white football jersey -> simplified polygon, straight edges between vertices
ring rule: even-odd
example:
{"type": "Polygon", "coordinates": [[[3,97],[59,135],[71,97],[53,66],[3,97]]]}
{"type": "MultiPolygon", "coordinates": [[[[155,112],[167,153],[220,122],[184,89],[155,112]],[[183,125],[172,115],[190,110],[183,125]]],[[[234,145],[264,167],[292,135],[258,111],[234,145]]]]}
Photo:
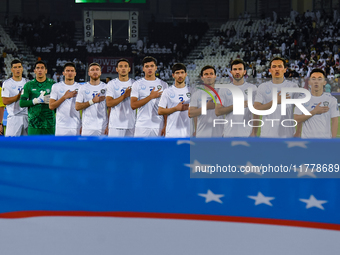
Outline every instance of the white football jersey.
{"type": "MultiPolygon", "coordinates": [[[[153,128],[163,128],[164,122],[164,118],[162,115],[158,115],[158,106],[160,101],[160,97],[150,100],[149,102],[138,109],[137,114],[136,127],[153,128]]],[[[143,99],[150,95],[151,91],[154,87],[156,91],[162,89],[159,91],[163,91],[169,87],[167,83],[157,78],[153,81],[145,80],[145,78],[141,78],[132,84],[131,98],[135,97],[139,100],[143,99]]]]}
{"type": "MultiPolygon", "coordinates": [[[[90,130],[105,130],[108,122],[106,100],[99,103],[95,103],[83,110],[82,115],[82,128],[90,130]]],[[[106,96],[106,88],[107,84],[102,82],[98,85],[92,85],[88,82],[80,87],[76,98],[76,102],[84,103],[89,101],[94,98],[96,94],[100,93],[100,96],[106,96]]]]}
{"type": "MultiPolygon", "coordinates": [[[[56,109],[56,126],[67,129],[73,129],[80,128],[81,124],[80,113],[75,108],[76,97],[66,99],[62,104],[61,102],[60,106],[56,109]]],[[[78,91],[80,86],[76,81],[73,85],[68,85],[63,82],[55,83],[52,87],[50,98],[57,101],[64,95],[66,91],[70,90],[71,91],[78,91]]]]}
{"type": "MultiPolygon", "coordinates": [[[[190,119],[188,115],[188,110],[184,111],[177,111],[169,115],[168,116],[167,120],[166,133],[166,137],[190,137],[190,119]]],[[[182,104],[189,104],[191,95],[187,86],[183,88],[178,88],[174,85],[164,90],[160,100],[159,107],[166,108],[172,108],[176,106],[181,102],[185,102],[182,104]]]]}
{"type": "MultiPolygon", "coordinates": [[[[281,104],[278,104],[276,110],[272,114],[263,116],[262,120],[264,124],[261,128],[261,137],[269,137],[284,138],[293,137],[295,132],[294,121],[289,121],[286,119],[294,119],[293,114],[293,104],[288,104],[286,107],[286,115],[282,116],[281,113],[281,104]],[[281,124],[282,120],[284,125],[290,127],[285,127],[281,124]]],[[[276,87],[278,93],[284,87],[291,87],[298,88],[297,84],[286,80],[280,84],[275,84],[271,81],[263,83],[259,85],[255,99],[255,102],[258,102],[262,104],[266,104],[273,101],[273,96],[277,98],[277,94],[272,96],[272,88],[276,87]]],[[[299,93],[289,93],[292,98],[298,98],[299,93]]]]}
{"type": "MultiPolygon", "coordinates": [[[[23,77],[21,81],[16,81],[12,78],[9,78],[3,82],[2,91],[2,97],[11,97],[16,96],[23,87],[28,80],[24,78],[23,77]]],[[[15,102],[6,106],[7,111],[9,117],[17,115],[27,115],[27,107],[21,108],[19,104],[19,100],[15,102]]]]}
{"type": "MultiPolygon", "coordinates": [[[[329,111],[325,113],[315,115],[303,122],[301,137],[304,138],[332,138],[331,129],[331,118],[338,117],[339,115],[338,103],[336,98],[329,93],[324,93],[318,97],[312,95],[310,100],[302,105],[310,112],[321,102],[321,106],[329,106],[329,111]]],[[[303,114],[299,108],[295,107],[294,114],[301,115],[303,114]]],[[[300,97],[303,98],[304,96],[300,97]]]]}
{"type": "MultiPolygon", "coordinates": [[[[215,109],[207,109],[207,114],[198,116],[197,119],[196,137],[222,137],[222,136],[224,125],[215,125],[215,127],[213,127],[214,121],[214,119],[224,119],[224,116],[216,116],[215,111],[215,109]]],[[[202,94],[207,92],[200,90],[196,90],[193,94],[190,101],[190,107],[194,107],[201,108],[202,106],[202,94]]],[[[211,100],[212,99],[207,93],[207,102],[211,100]]],[[[214,100],[218,100],[216,95],[214,100]]],[[[217,93],[220,90],[216,89],[217,93]]],[[[215,92],[211,92],[212,94],[215,92]]]]}
{"type": "MultiPolygon", "coordinates": [[[[244,109],[244,115],[234,115],[232,111],[224,117],[228,122],[224,126],[223,137],[249,137],[252,131],[253,127],[252,126],[256,124],[253,122],[248,123],[248,121],[253,119],[253,115],[250,111],[248,107],[244,109]],[[243,122],[245,124],[239,124],[243,122]]],[[[228,107],[233,105],[233,98],[232,94],[230,90],[226,88],[220,88],[219,93],[223,106],[224,107],[228,107]]],[[[252,102],[254,102],[257,89],[258,88],[254,85],[246,82],[242,85],[234,85],[238,88],[241,89],[243,93],[244,99],[246,102],[248,99],[248,89],[251,88],[252,90],[252,102]]]]}
{"type": "MultiPolygon", "coordinates": [[[[109,119],[109,128],[127,129],[131,129],[135,127],[136,111],[131,109],[130,98],[125,98],[122,102],[115,106],[111,108],[110,118],[109,119]]],[[[131,87],[134,81],[132,78],[125,82],[123,82],[117,78],[110,81],[107,86],[107,91],[106,96],[112,97],[114,99],[118,98],[125,93],[125,90],[129,87],[131,87]]]]}

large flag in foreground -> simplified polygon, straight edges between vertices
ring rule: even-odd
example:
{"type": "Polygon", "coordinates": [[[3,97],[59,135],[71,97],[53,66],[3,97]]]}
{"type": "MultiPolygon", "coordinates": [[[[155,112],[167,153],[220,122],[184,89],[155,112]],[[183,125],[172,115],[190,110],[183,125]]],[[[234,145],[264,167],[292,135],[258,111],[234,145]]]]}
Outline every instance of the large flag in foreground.
{"type": "Polygon", "coordinates": [[[53,254],[239,254],[335,254],[339,251],[340,225],[340,188],[338,151],[340,143],[336,140],[230,139],[199,139],[195,140],[161,139],[119,139],[101,138],[23,137],[19,138],[4,138],[0,140],[0,254],[53,254]],[[295,164],[296,171],[268,173],[269,165],[276,169],[293,169],[295,164]],[[228,164],[235,169],[234,173],[227,172],[228,164]]]}

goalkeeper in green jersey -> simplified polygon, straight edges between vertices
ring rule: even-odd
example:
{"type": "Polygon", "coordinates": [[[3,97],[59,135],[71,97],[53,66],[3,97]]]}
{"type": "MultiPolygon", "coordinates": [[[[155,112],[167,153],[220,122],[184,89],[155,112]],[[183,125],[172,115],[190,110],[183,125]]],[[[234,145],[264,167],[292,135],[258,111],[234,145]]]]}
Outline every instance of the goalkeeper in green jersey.
{"type": "Polygon", "coordinates": [[[55,135],[55,112],[49,109],[49,101],[52,85],[56,82],[46,77],[47,72],[47,68],[46,64],[42,61],[37,61],[35,64],[34,71],[36,78],[26,83],[24,86],[20,100],[20,107],[28,107],[28,135],[55,135]]]}

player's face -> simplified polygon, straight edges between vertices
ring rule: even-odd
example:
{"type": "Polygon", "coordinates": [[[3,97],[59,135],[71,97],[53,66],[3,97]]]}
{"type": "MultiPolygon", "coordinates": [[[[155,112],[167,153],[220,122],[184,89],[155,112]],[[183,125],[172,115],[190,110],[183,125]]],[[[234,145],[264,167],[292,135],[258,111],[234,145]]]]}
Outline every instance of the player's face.
{"type": "Polygon", "coordinates": [[[216,79],[216,75],[214,71],[214,69],[210,68],[212,69],[208,69],[204,70],[202,75],[201,78],[203,80],[204,84],[211,85],[213,85],[214,84],[216,79]]]}
{"type": "Polygon", "coordinates": [[[309,84],[311,88],[311,90],[319,90],[324,88],[322,87],[326,85],[326,81],[325,78],[322,73],[318,73],[316,72],[311,75],[309,80],[309,84]]]}
{"type": "Polygon", "coordinates": [[[246,73],[246,71],[244,69],[244,65],[242,64],[236,64],[238,65],[233,65],[231,71],[231,73],[234,79],[238,81],[242,79],[246,73]]]}
{"type": "Polygon", "coordinates": [[[37,78],[42,78],[46,77],[47,71],[47,69],[46,69],[44,64],[37,64],[34,70],[34,74],[35,73],[37,78]]]}
{"type": "Polygon", "coordinates": [[[99,66],[93,65],[95,66],[91,66],[89,69],[88,74],[89,75],[91,79],[96,80],[100,79],[101,73],[101,68],[99,66]]]}
{"type": "Polygon", "coordinates": [[[12,71],[13,76],[18,77],[22,76],[23,71],[23,67],[21,63],[15,63],[17,64],[13,64],[11,68],[11,73],[12,71]]]}
{"type": "Polygon", "coordinates": [[[187,75],[187,73],[183,70],[179,70],[175,71],[172,75],[175,80],[176,83],[180,84],[184,82],[187,75]]]}
{"type": "Polygon", "coordinates": [[[128,75],[131,69],[129,65],[130,64],[124,61],[122,61],[120,62],[119,63],[116,69],[117,73],[121,76],[125,76],[128,75]]]}
{"type": "Polygon", "coordinates": [[[271,68],[269,70],[272,75],[272,78],[283,78],[285,73],[287,69],[287,68],[284,67],[284,63],[280,60],[274,60],[271,64],[271,68]]]}
{"type": "Polygon", "coordinates": [[[157,71],[157,67],[155,63],[153,62],[148,62],[143,65],[143,70],[146,76],[151,76],[155,75],[156,69],[157,71]]]}
{"type": "Polygon", "coordinates": [[[75,68],[71,66],[67,66],[67,68],[66,66],[63,72],[63,74],[66,80],[74,80],[75,76],[76,76],[76,72],[75,68]]]}

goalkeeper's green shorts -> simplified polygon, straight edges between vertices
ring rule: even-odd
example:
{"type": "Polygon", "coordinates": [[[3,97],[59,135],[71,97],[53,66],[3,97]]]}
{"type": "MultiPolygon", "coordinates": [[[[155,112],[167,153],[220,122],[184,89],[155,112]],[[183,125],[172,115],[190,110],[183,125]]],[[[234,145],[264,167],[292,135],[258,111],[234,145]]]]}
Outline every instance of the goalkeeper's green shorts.
{"type": "Polygon", "coordinates": [[[42,128],[38,129],[36,128],[32,128],[28,127],[28,135],[55,135],[55,128],[42,128]]]}

